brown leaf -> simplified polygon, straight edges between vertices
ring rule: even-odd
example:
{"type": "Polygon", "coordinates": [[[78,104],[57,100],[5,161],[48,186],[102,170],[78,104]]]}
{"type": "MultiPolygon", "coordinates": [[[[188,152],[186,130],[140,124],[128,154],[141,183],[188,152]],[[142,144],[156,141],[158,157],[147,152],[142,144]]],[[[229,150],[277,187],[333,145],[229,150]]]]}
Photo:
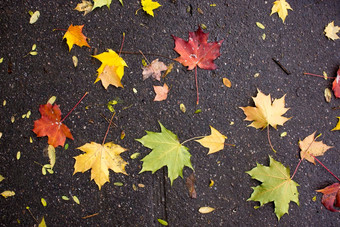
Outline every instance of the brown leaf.
{"type": "Polygon", "coordinates": [[[154,101],[161,101],[166,100],[167,96],[167,95],[169,91],[167,84],[162,85],[164,86],[153,86],[154,88],[154,92],[155,90],[156,95],[154,99],[154,101]]]}
{"type": "Polygon", "coordinates": [[[301,158],[301,159],[305,159],[310,162],[314,164],[315,164],[315,161],[312,155],[315,156],[321,156],[329,149],[333,147],[325,144],[321,141],[315,141],[315,133],[317,132],[314,132],[314,133],[305,138],[303,141],[299,141],[299,146],[301,150],[300,154],[301,158]]]}
{"type": "Polygon", "coordinates": [[[336,207],[340,207],[340,185],[339,183],[335,183],[323,189],[317,190],[315,191],[323,193],[322,202],[322,203],[325,207],[327,209],[333,212],[340,212],[340,210],[338,210],[334,209],[334,205],[336,207]]]}
{"type": "Polygon", "coordinates": [[[155,59],[151,64],[145,67],[143,67],[143,73],[142,71],[143,79],[144,80],[150,77],[151,76],[155,79],[159,81],[160,81],[161,73],[161,71],[167,70],[169,68],[162,62],[158,61],[158,59],[155,59]]]}
{"type": "Polygon", "coordinates": [[[195,188],[195,177],[193,172],[188,178],[187,176],[186,182],[186,186],[189,192],[190,199],[191,198],[197,199],[195,198],[197,198],[197,194],[195,188]]]}

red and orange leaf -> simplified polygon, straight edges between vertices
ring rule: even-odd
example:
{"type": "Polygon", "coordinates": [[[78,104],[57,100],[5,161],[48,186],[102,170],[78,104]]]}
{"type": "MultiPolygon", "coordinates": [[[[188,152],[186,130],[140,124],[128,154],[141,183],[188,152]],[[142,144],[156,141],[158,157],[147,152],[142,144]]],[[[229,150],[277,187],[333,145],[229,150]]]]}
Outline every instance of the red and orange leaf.
{"type": "Polygon", "coordinates": [[[83,30],[84,25],[74,26],[71,24],[68,29],[63,38],[64,40],[65,38],[67,39],[67,43],[69,47],[69,51],[71,50],[74,44],[80,46],[78,47],[86,46],[90,48],[90,47],[86,40],[87,37],[82,33],[82,28],[83,30]]]}
{"type": "Polygon", "coordinates": [[[340,98],[340,66],[337,72],[337,76],[335,80],[334,79],[333,84],[332,89],[336,98],[340,98]]]}
{"type": "Polygon", "coordinates": [[[61,122],[61,112],[59,106],[55,104],[53,106],[49,103],[44,105],[40,105],[39,110],[41,114],[41,119],[34,121],[34,127],[33,132],[37,134],[38,137],[48,136],[48,144],[49,144],[55,147],[59,146],[64,146],[66,139],[66,137],[73,140],[73,137],[69,129],[66,125],[61,122]]]}
{"type": "Polygon", "coordinates": [[[175,46],[174,50],[181,55],[177,58],[175,60],[188,67],[188,70],[193,70],[197,66],[203,69],[212,70],[216,69],[217,67],[213,62],[216,58],[220,56],[220,48],[223,40],[216,42],[207,43],[209,33],[204,33],[200,27],[196,32],[189,32],[189,39],[190,40],[186,41],[178,37],[174,36],[173,37],[175,41],[175,46]]]}
{"type": "Polygon", "coordinates": [[[335,183],[323,189],[317,190],[315,191],[323,193],[322,199],[322,203],[325,207],[327,209],[333,212],[340,212],[340,210],[334,209],[334,205],[336,207],[340,207],[340,185],[339,183],[335,183]]]}

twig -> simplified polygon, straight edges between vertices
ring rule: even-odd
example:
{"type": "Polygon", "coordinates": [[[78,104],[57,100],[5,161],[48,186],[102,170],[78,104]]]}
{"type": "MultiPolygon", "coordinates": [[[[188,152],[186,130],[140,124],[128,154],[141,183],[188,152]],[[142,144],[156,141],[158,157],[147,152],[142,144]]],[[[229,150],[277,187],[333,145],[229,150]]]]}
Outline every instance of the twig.
{"type": "Polygon", "coordinates": [[[102,145],[104,145],[105,141],[109,131],[113,118],[115,115],[115,111],[112,115],[110,122],[105,135],[103,140],[102,145]]]}
{"type": "Polygon", "coordinates": [[[86,216],[82,217],[82,219],[85,219],[93,217],[98,215],[100,213],[96,213],[86,216]]]}
{"type": "Polygon", "coordinates": [[[269,124],[267,127],[267,135],[269,143],[270,146],[272,150],[276,153],[276,151],[273,147],[270,139],[269,130],[269,124]]]}
{"type": "Polygon", "coordinates": [[[85,97],[88,93],[87,91],[83,96],[78,102],[68,113],[60,122],[61,124],[70,114],[79,104],[85,97]]]}
{"type": "Polygon", "coordinates": [[[315,160],[320,164],[334,177],[340,182],[340,179],[328,169],[325,165],[320,162],[322,161],[319,161],[316,157],[311,154],[310,154],[314,159],[315,160]]]}
{"type": "Polygon", "coordinates": [[[272,59],[284,72],[288,75],[292,74],[277,60],[273,58],[272,59]]]}

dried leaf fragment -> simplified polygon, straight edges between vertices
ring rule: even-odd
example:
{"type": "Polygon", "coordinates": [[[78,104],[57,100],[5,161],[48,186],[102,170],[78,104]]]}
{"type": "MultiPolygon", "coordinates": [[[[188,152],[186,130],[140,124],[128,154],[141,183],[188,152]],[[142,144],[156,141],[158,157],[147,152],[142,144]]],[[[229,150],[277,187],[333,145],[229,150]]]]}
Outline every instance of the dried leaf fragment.
{"type": "Polygon", "coordinates": [[[155,99],[154,97],[154,101],[162,101],[167,99],[167,94],[168,96],[169,89],[167,85],[167,84],[162,85],[164,86],[153,86],[154,90],[156,94],[155,99]]]}
{"type": "Polygon", "coordinates": [[[340,30],[340,27],[334,25],[334,21],[331,22],[325,27],[324,32],[327,38],[333,40],[333,41],[340,38],[339,37],[337,34],[340,30]]]}
{"type": "Polygon", "coordinates": [[[327,103],[329,103],[330,102],[332,97],[331,90],[328,88],[326,88],[324,92],[324,96],[327,103]]]}
{"type": "Polygon", "coordinates": [[[78,62],[78,58],[76,56],[72,56],[72,60],[75,68],[76,66],[77,68],[78,62]]]}
{"type": "Polygon", "coordinates": [[[162,219],[157,219],[160,224],[164,226],[168,226],[168,222],[162,219]]]}
{"type": "Polygon", "coordinates": [[[190,198],[194,198],[195,199],[197,198],[197,194],[195,188],[195,177],[193,172],[188,178],[187,176],[186,182],[186,186],[188,190],[190,198]]]}
{"type": "Polygon", "coordinates": [[[75,9],[74,7],[74,10],[76,10],[80,12],[84,12],[84,16],[90,12],[92,11],[93,5],[91,1],[82,0],[82,3],[78,3],[75,9]]]}
{"type": "Polygon", "coordinates": [[[143,79],[144,80],[150,77],[151,76],[155,79],[159,81],[160,81],[161,76],[161,72],[168,69],[168,67],[162,62],[157,59],[156,59],[152,61],[150,65],[148,65],[145,67],[143,67],[143,73],[142,71],[143,79]]]}
{"type": "Polygon", "coordinates": [[[313,156],[321,156],[329,149],[333,147],[325,144],[321,141],[315,141],[315,133],[317,132],[314,132],[303,140],[304,141],[299,141],[299,146],[301,150],[300,155],[302,160],[305,159],[310,162],[314,164],[315,164],[315,160],[314,160],[313,156]]]}
{"type": "Polygon", "coordinates": [[[334,205],[336,207],[340,207],[340,185],[339,183],[335,183],[323,189],[317,190],[315,191],[323,193],[322,199],[322,203],[325,207],[327,209],[333,212],[340,212],[340,210],[338,210],[334,209],[334,205]]]}
{"type": "Polygon", "coordinates": [[[31,17],[30,18],[30,22],[28,23],[32,24],[36,22],[40,16],[40,12],[39,11],[35,11],[34,13],[30,11],[29,14],[30,12],[31,17]]]}
{"type": "Polygon", "coordinates": [[[262,23],[258,22],[256,22],[257,27],[262,28],[260,29],[265,29],[265,27],[262,23]]]}
{"type": "Polygon", "coordinates": [[[0,182],[2,182],[5,178],[1,175],[0,176],[0,182]]]}
{"type": "Polygon", "coordinates": [[[198,211],[203,214],[211,213],[211,212],[215,210],[215,208],[209,207],[201,207],[201,209],[200,207],[198,211]]]}
{"type": "Polygon", "coordinates": [[[223,83],[226,87],[230,88],[231,87],[231,83],[229,79],[225,78],[223,78],[223,83]]]}
{"type": "Polygon", "coordinates": [[[15,192],[13,191],[7,191],[9,190],[2,192],[1,195],[5,198],[10,197],[15,195],[15,192]]]}

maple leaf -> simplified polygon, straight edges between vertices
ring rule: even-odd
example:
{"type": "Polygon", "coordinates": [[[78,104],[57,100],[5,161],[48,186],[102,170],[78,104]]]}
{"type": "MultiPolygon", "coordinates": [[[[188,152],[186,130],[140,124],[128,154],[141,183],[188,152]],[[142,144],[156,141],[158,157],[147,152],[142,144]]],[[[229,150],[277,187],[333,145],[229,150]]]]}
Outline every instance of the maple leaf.
{"type": "Polygon", "coordinates": [[[337,72],[337,75],[334,81],[333,80],[332,89],[336,98],[340,98],[340,66],[337,72]]]}
{"type": "Polygon", "coordinates": [[[209,70],[213,70],[217,68],[213,61],[220,56],[220,49],[221,45],[224,40],[220,40],[219,42],[213,42],[209,43],[207,42],[209,33],[204,33],[200,26],[196,32],[189,32],[189,39],[190,40],[186,41],[178,37],[174,36],[173,37],[175,41],[175,46],[174,50],[181,56],[174,59],[179,62],[183,65],[188,67],[188,70],[192,70],[197,66],[203,69],[209,70]]]}
{"type": "Polygon", "coordinates": [[[168,86],[167,85],[167,84],[162,85],[164,86],[153,86],[154,90],[156,94],[155,99],[154,97],[154,101],[161,101],[166,100],[169,90],[168,86]]]}
{"type": "Polygon", "coordinates": [[[331,22],[325,27],[324,32],[327,38],[333,40],[333,41],[340,38],[339,37],[337,34],[340,30],[340,27],[334,25],[334,21],[331,22]]]}
{"type": "Polygon", "coordinates": [[[49,103],[44,105],[40,105],[39,111],[42,117],[34,122],[34,127],[33,132],[37,134],[38,137],[48,136],[48,144],[49,144],[55,147],[64,146],[66,139],[66,137],[73,140],[73,137],[69,129],[66,125],[61,122],[61,112],[59,106],[55,104],[53,106],[49,103]]]}
{"type": "Polygon", "coordinates": [[[95,8],[104,6],[106,5],[109,9],[112,2],[112,0],[93,0],[94,2],[94,4],[92,10],[92,12],[95,8]]]}
{"type": "Polygon", "coordinates": [[[278,13],[279,16],[282,20],[284,24],[285,19],[288,14],[288,10],[293,10],[288,3],[284,0],[278,0],[273,3],[273,5],[272,10],[270,15],[275,14],[273,13],[278,13]]]}
{"type": "Polygon", "coordinates": [[[279,220],[285,213],[288,213],[289,205],[290,201],[292,201],[299,205],[298,195],[299,195],[297,188],[298,184],[290,178],[290,170],[281,163],[275,160],[269,155],[270,161],[270,166],[264,166],[257,163],[257,166],[251,170],[246,172],[254,179],[255,179],[263,183],[256,187],[252,187],[254,191],[251,196],[247,201],[256,201],[260,202],[260,207],[269,202],[274,202],[275,208],[275,214],[279,220]]]}
{"type": "Polygon", "coordinates": [[[64,35],[63,39],[67,38],[67,43],[69,47],[69,51],[71,50],[74,44],[80,46],[78,47],[86,46],[90,48],[90,47],[86,40],[87,37],[82,33],[82,28],[83,30],[84,25],[74,26],[71,24],[68,29],[64,35]]]}
{"type": "Polygon", "coordinates": [[[161,62],[157,59],[155,59],[155,60],[150,63],[152,64],[145,66],[147,67],[143,67],[143,73],[142,71],[143,79],[144,80],[150,77],[151,76],[155,79],[159,81],[160,81],[161,73],[161,71],[167,70],[169,68],[162,62],[161,62]]]}
{"type": "Polygon", "coordinates": [[[263,129],[270,125],[276,129],[277,129],[277,125],[282,125],[291,118],[280,116],[284,114],[290,109],[285,107],[285,95],[279,99],[274,99],[272,104],[270,95],[264,95],[258,88],[258,93],[256,97],[252,97],[256,107],[246,106],[248,107],[240,107],[244,112],[246,116],[245,121],[253,121],[249,126],[255,127],[256,129],[263,128],[263,129]]]}
{"type": "Polygon", "coordinates": [[[329,149],[333,147],[325,144],[321,141],[315,141],[315,133],[317,132],[314,132],[314,133],[305,138],[303,141],[299,141],[299,146],[301,150],[300,155],[302,160],[305,159],[310,162],[314,164],[315,164],[315,160],[314,160],[313,156],[321,156],[329,149]]]}
{"type": "Polygon", "coordinates": [[[334,206],[339,207],[340,207],[340,185],[339,183],[335,183],[323,189],[317,190],[315,191],[323,193],[322,199],[322,203],[325,207],[327,209],[333,212],[340,212],[340,210],[338,210],[334,209],[334,206]]]}
{"type": "Polygon", "coordinates": [[[97,79],[96,79],[95,83],[101,80],[104,87],[106,89],[108,88],[109,84],[113,85],[117,87],[123,87],[122,83],[121,85],[121,80],[124,74],[124,67],[128,67],[125,61],[114,51],[108,48],[108,52],[104,52],[100,54],[93,56],[91,56],[95,58],[102,62],[101,66],[97,69],[98,75],[97,79]]]}
{"type": "Polygon", "coordinates": [[[74,167],[74,174],[78,172],[82,172],[83,173],[90,169],[91,169],[91,180],[94,180],[98,186],[100,191],[102,185],[109,181],[109,169],[110,169],[117,173],[122,173],[126,175],[125,167],[127,163],[121,158],[120,154],[127,150],[126,149],[112,142],[109,142],[104,144],[100,144],[93,142],[89,143],[83,144],[83,146],[76,148],[86,153],[74,157],[76,161],[74,167]]]}
{"type": "Polygon", "coordinates": [[[209,150],[208,154],[211,154],[219,151],[224,149],[224,143],[226,138],[227,140],[227,137],[222,134],[217,130],[211,126],[210,125],[211,130],[211,134],[212,135],[206,136],[203,138],[195,141],[199,143],[203,146],[209,148],[209,150]]]}
{"type": "Polygon", "coordinates": [[[146,147],[153,150],[141,160],[143,163],[142,169],[140,173],[147,171],[155,172],[164,166],[168,166],[168,176],[170,179],[172,185],[173,181],[180,176],[183,178],[183,168],[186,166],[193,169],[190,159],[191,155],[188,151],[188,148],[179,143],[177,136],[169,130],[167,129],[159,122],[161,129],[161,133],[146,131],[148,135],[146,135],[140,139],[135,139],[146,147]]]}
{"type": "Polygon", "coordinates": [[[92,11],[93,6],[92,2],[84,0],[82,0],[82,3],[78,3],[75,9],[73,10],[76,10],[80,12],[84,12],[84,16],[90,12],[92,11]]]}
{"type": "Polygon", "coordinates": [[[145,12],[150,15],[154,17],[154,15],[153,10],[159,8],[161,5],[157,2],[155,2],[151,0],[141,0],[142,7],[145,12]]]}

